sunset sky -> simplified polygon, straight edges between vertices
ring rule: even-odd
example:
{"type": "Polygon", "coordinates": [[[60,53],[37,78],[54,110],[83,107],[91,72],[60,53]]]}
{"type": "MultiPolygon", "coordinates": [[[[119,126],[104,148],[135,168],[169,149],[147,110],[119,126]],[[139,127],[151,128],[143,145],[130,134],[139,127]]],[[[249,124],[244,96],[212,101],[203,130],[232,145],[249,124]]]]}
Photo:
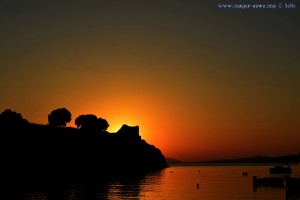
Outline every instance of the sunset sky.
{"type": "Polygon", "coordinates": [[[65,107],[72,113],[72,121],[68,125],[73,127],[75,118],[81,114],[94,114],[107,120],[110,125],[109,132],[115,132],[124,124],[140,126],[140,135],[149,143],[159,148],[165,156],[185,161],[198,161],[260,155],[274,156],[300,153],[300,7],[295,9],[219,9],[215,0],[169,0],[165,1],[153,0],[71,0],[50,1],[42,0],[0,0],[0,112],[8,108],[20,113],[26,119],[33,123],[48,124],[47,116],[54,109],[65,107]]]}

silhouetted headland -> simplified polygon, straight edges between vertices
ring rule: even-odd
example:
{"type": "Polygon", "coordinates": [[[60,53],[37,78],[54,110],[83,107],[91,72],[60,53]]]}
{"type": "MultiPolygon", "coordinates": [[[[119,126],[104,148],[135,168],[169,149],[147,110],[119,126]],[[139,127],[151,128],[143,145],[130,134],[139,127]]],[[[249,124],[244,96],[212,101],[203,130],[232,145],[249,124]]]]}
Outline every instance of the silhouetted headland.
{"type": "Polygon", "coordinates": [[[162,169],[168,167],[163,155],[159,149],[152,145],[141,139],[138,126],[132,127],[123,125],[119,131],[115,133],[110,133],[106,131],[109,125],[105,119],[99,118],[92,114],[82,115],[76,118],[75,123],[78,128],[66,127],[66,123],[71,122],[71,114],[67,109],[63,108],[52,111],[48,117],[49,124],[45,125],[33,124],[22,118],[21,114],[10,110],[5,110],[0,115],[1,145],[1,178],[5,177],[9,179],[29,179],[33,178],[44,179],[76,179],[95,178],[106,176],[113,176],[121,174],[140,174],[162,169]]]}

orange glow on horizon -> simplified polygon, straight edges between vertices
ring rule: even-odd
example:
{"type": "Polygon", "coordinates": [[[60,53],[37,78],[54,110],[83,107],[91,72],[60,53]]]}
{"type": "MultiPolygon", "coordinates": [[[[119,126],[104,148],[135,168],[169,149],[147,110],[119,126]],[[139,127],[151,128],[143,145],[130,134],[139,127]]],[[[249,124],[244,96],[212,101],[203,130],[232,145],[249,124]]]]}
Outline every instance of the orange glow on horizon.
{"type": "MultiPolygon", "coordinates": [[[[276,119],[266,121],[262,116],[260,120],[249,119],[249,116],[244,117],[240,116],[235,122],[236,117],[228,114],[219,112],[217,116],[203,109],[203,114],[191,115],[188,109],[178,108],[162,96],[159,100],[149,95],[132,93],[126,97],[126,91],[117,95],[109,94],[104,97],[94,97],[99,101],[91,101],[91,98],[86,98],[86,103],[80,99],[76,99],[63,105],[53,107],[49,110],[43,110],[43,124],[47,124],[47,116],[52,110],[63,106],[70,110],[72,114],[72,121],[66,125],[75,127],[74,122],[76,117],[82,114],[94,114],[98,117],[106,119],[110,125],[108,131],[112,133],[118,131],[124,123],[130,126],[139,126],[142,139],[160,149],[165,156],[184,161],[195,161],[219,159],[234,158],[246,156],[261,155],[279,155],[284,154],[280,149],[286,149],[288,153],[298,152],[298,147],[286,148],[287,143],[282,142],[281,133],[289,129],[292,137],[297,137],[297,126],[289,121],[283,123],[274,130],[276,119]],[[272,144],[265,145],[265,142],[270,140],[269,134],[272,134],[272,144]],[[118,96],[122,97],[121,101],[118,96]],[[251,122],[251,127],[248,123],[251,122]],[[249,128],[245,129],[246,125],[249,128]],[[267,132],[268,134],[261,134],[267,132]]],[[[25,115],[21,112],[25,118],[32,122],[40,122],[39,118],[31,119],[26,116],[31,116],[30,112],[25,115]]]]}
{"type": "Polygon", "coordinates": [[[81,114],[93,114],[106,120],[110,125],[108,132],[117,132],[124,123],[130,126],[139,126],[141,138],[159,148],[165,156],[185,161],[209,160],[239,156],[272,155],[299,153],[300,129],[300,93],[299,48],[298,41],[300,33],[293,9],[290,14],[267,13],[259,22],[254,12],[246,17],[240,17],[240,11],[225,16],[223,11],[196,1],[189,2],[179,1],[174,4],[161,1],[150,5],[146,0],[134,5],[126,1],[120,3],[104,3],[100,1],[81,1],[73,7],[68,4],[51,1],[30,6],[23,4],[18,5],[12,1],[5,1],[5,12],[1,12],[1,54],[0,65],[3,69],[0,74],[0,110],[11,109],[22,114],[24,118],[33,123],[48,124],[47,116],[54,109],[65,107],[72,113],[72,121],[66,125],[75,127],[74,120],[81,114]],[[226,23],[228,28],[224,31],[226,23]],[[100,7],[104,12],[99,12],[100,7]]]}

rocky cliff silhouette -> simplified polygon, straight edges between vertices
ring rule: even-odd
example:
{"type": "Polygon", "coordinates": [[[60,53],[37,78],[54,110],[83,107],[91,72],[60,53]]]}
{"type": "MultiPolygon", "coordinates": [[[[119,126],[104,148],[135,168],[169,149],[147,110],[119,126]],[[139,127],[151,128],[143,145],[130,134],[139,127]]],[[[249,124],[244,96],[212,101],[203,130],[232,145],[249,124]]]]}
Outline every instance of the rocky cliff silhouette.
{"type": "Polygon", "coordinates": [[[1,133],[0,148],[1,163],[2,167],[1,172],[1,176],[11,180],[18,179],[23,179],[25,180],[34,178],[41,179],[95,179],[106,176],[113,176],[121,174],[140,174],[168,167],[163,155],[159,149],[152,145],[141,139],[138,126],[132,127],[123,125],[119,131],[115,133],[108,133],[107,131],[92,129],[80,129],[69,127],[33,124],[23,119],[19,114],[14,112],[16,117],[8,117],[2,114],[8,110],[0,114],[0,127],[1,133]]]}

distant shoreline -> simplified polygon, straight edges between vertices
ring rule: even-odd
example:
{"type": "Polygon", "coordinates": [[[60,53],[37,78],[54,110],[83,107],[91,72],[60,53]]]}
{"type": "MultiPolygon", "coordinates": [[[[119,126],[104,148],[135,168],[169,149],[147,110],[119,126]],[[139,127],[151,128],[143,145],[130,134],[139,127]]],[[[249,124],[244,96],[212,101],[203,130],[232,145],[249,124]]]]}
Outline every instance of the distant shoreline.
{"type": "Polygon", "coordinates": [[[245,165],[259,165],[257,166],[264,165],[275,165],[282,164],[295,165],[299,165],[300,163],[300,154],[296,154],[294,155],[290,155],[277,157],[257,156],[241,158],[233,159],[216,160],[208,161],[200,161],[190,162],[180,161],[173,158],[166,158],[168,164],[173,166],[180,165],[193,165],[214,166],[227,166],[238,165],[236,166],[245,165]]]}
{"type": "MultiPolygon", "coordinates": [[[[176,163],[169,163],[167,164],[171,167],[178,166],[184,166],[188,167],[195,166],[213,166],[217,167],[226,166],[272,166],[280,164],[281,163],[219,163],[201,162],[180,162],[176,163]]],[[[300,164],[295,163],[291,163],[290,166],[297,166],[300,164]]]]}

